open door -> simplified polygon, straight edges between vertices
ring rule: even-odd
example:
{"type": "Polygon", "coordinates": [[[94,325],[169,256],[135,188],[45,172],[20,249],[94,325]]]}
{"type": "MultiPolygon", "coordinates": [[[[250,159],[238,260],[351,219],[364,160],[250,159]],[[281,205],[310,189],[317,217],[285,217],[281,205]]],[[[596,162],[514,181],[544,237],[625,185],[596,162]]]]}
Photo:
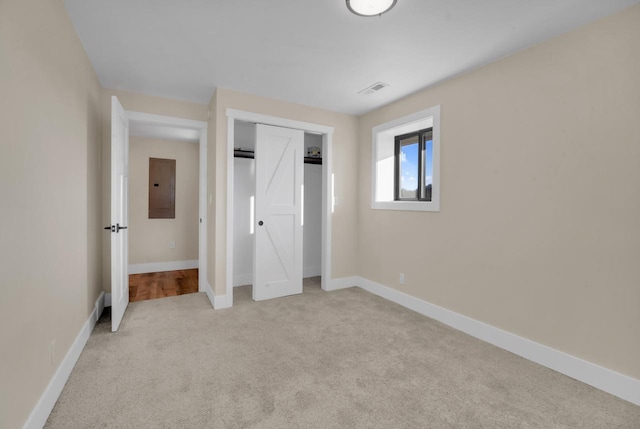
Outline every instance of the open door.
{"type": "Polygon", "coordinates": [[[112,305],[111,313],[112,321],[112,332],[117,331],[129,302],[128,259],[128,179],[129,145],[129,120],[117,97],[112,96],[111,135],[111,283],[112,305]]]}
{"type": "Polygon", "coordinates": [[[256,301],[302,293],[303,221],[303,165],[304,131],[258,124],[255,152],[255,176],[256,180],[255,211],[254,265],[253,297],[256,301]]]}

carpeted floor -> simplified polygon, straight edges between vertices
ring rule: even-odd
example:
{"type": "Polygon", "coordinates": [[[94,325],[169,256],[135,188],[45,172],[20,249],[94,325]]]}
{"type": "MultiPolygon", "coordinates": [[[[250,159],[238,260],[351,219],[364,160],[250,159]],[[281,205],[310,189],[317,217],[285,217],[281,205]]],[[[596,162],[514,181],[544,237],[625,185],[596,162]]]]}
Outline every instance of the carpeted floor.
{"type": "Polygon", "coordinates": [[[457,428],[640,428],[640,407],[636,406],[478,340],[354,287],[327,293],[310,284],[302,295],[255,303],[250,300],[250,287],[235,288],[236,304],[232,309],[214,311],[204,294],[193,294],[130,304],[119,332],[112,335],[108,319],[98,323],[45,427],[50,428],[457,428]]]}

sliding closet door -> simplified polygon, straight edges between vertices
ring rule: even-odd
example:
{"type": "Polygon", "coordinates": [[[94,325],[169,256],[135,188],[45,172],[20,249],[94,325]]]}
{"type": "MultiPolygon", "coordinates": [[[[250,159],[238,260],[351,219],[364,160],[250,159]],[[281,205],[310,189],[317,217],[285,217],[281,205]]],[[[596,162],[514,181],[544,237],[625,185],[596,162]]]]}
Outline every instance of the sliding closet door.
{"type": "Polygon", "coordinates": [[[304,135],[303,131],[258,124],[256,132],[255,165],[256,191],[255,208],[254,271],[253,298],[255,301],[302,293],[303,231],[303,165],[304,135]]]}

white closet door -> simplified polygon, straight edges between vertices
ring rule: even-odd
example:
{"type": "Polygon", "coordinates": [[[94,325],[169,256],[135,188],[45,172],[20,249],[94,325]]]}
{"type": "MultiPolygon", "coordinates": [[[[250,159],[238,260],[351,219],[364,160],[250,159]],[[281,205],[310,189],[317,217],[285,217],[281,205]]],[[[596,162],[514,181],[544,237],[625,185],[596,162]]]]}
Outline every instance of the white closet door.
{"type": "Polygon", "coordinates": [[[255,206],[254,273],[253,297],[255,301],[302,293],[303,228],[302,221],[303,199],[303,165],[304,135],[303,131],[258,124],[256,129],[255,168],[256,187],[255,206]]]}

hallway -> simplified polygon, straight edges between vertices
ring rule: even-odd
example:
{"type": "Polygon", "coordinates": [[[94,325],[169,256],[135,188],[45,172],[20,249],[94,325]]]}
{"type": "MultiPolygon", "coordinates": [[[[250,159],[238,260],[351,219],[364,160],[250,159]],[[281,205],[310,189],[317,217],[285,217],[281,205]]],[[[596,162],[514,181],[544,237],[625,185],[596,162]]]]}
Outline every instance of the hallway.
{"type": "Polygon", "coordinates": [[[187,294],[198,292],[198,269],[182,270],[129,275],[129,301],[134,302],[187,294]]]}

